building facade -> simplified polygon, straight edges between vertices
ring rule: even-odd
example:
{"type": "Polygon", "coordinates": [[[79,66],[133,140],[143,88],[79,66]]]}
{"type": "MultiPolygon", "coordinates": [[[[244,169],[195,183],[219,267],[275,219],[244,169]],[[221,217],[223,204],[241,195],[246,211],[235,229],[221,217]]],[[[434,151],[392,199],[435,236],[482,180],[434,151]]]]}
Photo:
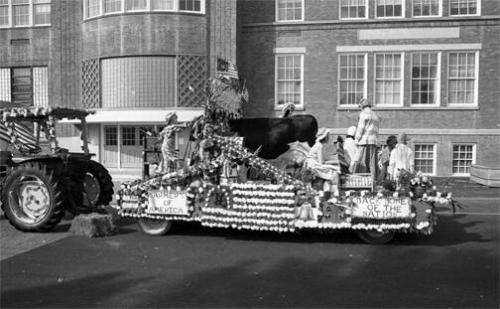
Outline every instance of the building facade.
{"type": "MultiPolygon", "coordinates": [[[[180,121],[186,121],[201,113],[206,80],[214,72],[217,57],[236,60],[236,2],[228,0],[215,1],[193,0],[0,0],[0,103],[5,106],[64,106],[95,109],[97,113],[88,117],[90,149],[104,165],[114,173],[137,174],[142,166],[142,136],[146,130],[160,130],[169,111],[176,111],[180,121]]],[[[80,151],[79,128],[69,123],[60,126],[58,133],[61,145],[74,151],[80,151]]],[[[177,140],[180,150],[188,138],[181,134],[177,140]]]]}
{"type": "Polygon", "coordinates": [[[494,0],[281,0],[272,1],[244,0],[239,2],[238,17],[241,34],[238,38],[238,65],[247,79],[251,102],[244,111],[250,117],[276,115],[285,102],[294,102],[301,112],[315,115],[321,126],[331,128],[335,134],[345,134],[346,128],[356,124],[359,111],[355,103],[366,96],[382,119],[380,143],[384,143],[387,136],[404,132],[410,135],[417,169],[431,175],[446,176],[467,176],[471,163],[500,165],[500,26],[500,1],[494,0]]]}
{"type": "MultiPolygon", "coordinates": [[[[320,126],[331,128],[335,134],[343,135],[348,127],[356,124],[358,113],[356,102],[362,97],[367,97],[382,118],[380,144],[389,135],[404,132],[410,135],[418,169],[428,174],[440,176],[467,176],[471,164],[500,164],[500,33],[500,1],[493,0],[10,0],[0,0],[0,105],[66,106],[96,109],[96,114],[89,117],[91,150],[112,172],[137,173],[141,162],[141,138],[145,129],[161,129],[166,112],[176,111],[182,121],[200,114],[205,80],[214,74],[218,56],[234,61],[247,82],[251,101],[243,108],[246,117],[266,117],[278,115],[284,103],[295,102],[298,113],[314,114],[320,126]]],[[[71,150],[79,150],[79,127],[66,123],[59,128],[60,143],[71,150]]],[[[178,138],[180,150],[186,141],[186,135],[178,138]]]]}

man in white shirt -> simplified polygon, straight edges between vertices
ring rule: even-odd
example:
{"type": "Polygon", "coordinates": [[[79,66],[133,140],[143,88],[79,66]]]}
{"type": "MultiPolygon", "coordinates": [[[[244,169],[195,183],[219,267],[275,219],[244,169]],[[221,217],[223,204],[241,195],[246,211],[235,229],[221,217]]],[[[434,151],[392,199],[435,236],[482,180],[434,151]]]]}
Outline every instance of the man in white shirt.
{"type": "Polygon", "coordinates": [[[397,179],[399,175],[401,170],[405,170],[413,173],[414,167],[414,156],[413,152],[410,147],[407,146],[407,142],[411,139],[404,133],[401,133],[398,138],[398,143],[394,149],[391,152],[389,163],[388,173],[392,179],[397,179]]]}

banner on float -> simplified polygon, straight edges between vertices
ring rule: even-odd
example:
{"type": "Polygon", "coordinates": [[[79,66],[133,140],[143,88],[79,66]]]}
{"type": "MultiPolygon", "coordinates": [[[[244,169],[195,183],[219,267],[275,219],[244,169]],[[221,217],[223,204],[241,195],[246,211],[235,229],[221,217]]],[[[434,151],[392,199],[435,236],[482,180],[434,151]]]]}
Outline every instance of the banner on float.
{"type": "Polygon", "coordinates": [[[352,211],[352,217],[362,218],[379,219],[411,218],[411,200],[408,198],[376,197],[356,197],[352,199],[354,204],[352,211]]]}

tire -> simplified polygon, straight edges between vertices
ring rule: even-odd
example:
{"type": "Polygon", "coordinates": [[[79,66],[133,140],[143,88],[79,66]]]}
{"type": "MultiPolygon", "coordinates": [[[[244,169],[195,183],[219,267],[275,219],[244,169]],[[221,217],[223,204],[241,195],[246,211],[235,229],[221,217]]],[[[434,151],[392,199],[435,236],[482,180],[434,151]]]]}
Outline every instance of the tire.
{"type": "Polygon", "coordinates": [[[92,208],[96,208],[98,206],[107,206],[112,200],[114,192],[112,179],[109,173],[104,166],[97,162],[93,161],[88,161],[88,166],[83,184],[84,188],[92,208]]]}
{"type": "Polygon", "coordinates": [[[108,206],[113,197],[113,183],[109,172],[100,164],[94,161],[88,160],[90,161],[77,161],[73,164],[79,168],[83,166],[82,173],[77,175],[84,175],[79,177],[70,177],[70,190],[71,194],[68,198],[72,199],[71,203],[73,206],[71,211],[75,214],[84,213],[84,214],[96,211],[100,211],[99,206],[108,206]]]}
{"type": "Polygon", "coordinates": [[[395,234],[396,233],[392,231],[386,232],[380,232],[373,230],[366,230],[362,231],[356,231],[357,234],[360,239],[369,244],[375,245],[379,245],[388,243],[389,242],[394,238],[395,234]]]}
{"type": "Polygon", "coordinates": [[[141,231],[145,233],[146,234],[156,236],[161,236],[167,234],[170,230],[172,226],[172,221],[170,220],[163,220],[143,218],[139,218],[138,221],[138,225],[141,231]]]}
{"type": "Polygon", "coordinates": [[[27,232],[45,232],[49,231],[59,223],[64,215],[64,188],[57,174],[45,164],[37,162],[28,162],[13,168],[5,179],[1,195],[2,209],[9,221],[16,229],[27,232]]]}

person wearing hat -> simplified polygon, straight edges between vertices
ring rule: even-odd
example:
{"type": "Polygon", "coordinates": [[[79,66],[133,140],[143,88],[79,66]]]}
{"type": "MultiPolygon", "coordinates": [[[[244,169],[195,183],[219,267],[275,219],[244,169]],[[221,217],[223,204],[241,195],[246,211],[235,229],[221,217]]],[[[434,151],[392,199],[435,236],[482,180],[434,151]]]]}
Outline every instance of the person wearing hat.
{"type": "Polygon", "coordinates": [[[371,105],[365,97],[359,101],[358,105],[361,110],[355,136],[355,143],[358,145],[359,149],[358,155],[353,170],[357,173],[371,173],[372,183],[372,188],[376,182],[377,168],[377,142],[380,119],[376,113],[372,110],[371,105]]]}
{"type": "Polygon", "coordinates": [[[290,117],[295,110],[295,104],[291,102],[289,102],[285,104],[282,110],[282,118],[285,118],[290,117]]]}
{"type": "Polygon", "coordinates": [[[397,139],[396,136],[392,135],[387,138],[386,143],[386,144],[380,153],[380,155],[378,163],[380,173],[379,176],[379,181],[383,181],[387,178],[388,174],[388,169],[390,158],[391,153],[397,143],[397,139]]]}
{"type": "Polygon", "coordinates": [[[328,145],[330,141],[329,133],[330,134],[329,130],[324,128],[320,128],[317,135],[315,144],[313,146],[310,150],[304,162],[304,167],[312,171],[314,175],[326,181],[328,190],[333,190],[337,184],[338,186],[338,177],[340,169],[339,165],[328,164],[327,160],[333,156],[328,150],[333,148],[328,145]]]}
{"type": "Polygon", "coordinates": [[[398,142],[394,149],[392,150],[390,156],[388,170],[389,176],[396,181],[401,171],[404,170],[411,172],[413,172],[414,168],[414,156],[413,152],[411,148],[407,146],[407,143],[410,139],[406,133],[401,133],[398,138],[398,142]]]}
{"type": "Polygon", "coordinates": [[[167,113],[165,120],[167,125],[163,129],[159,134],[159,137],[162,142],[161,150],[162,154],[162,159],[159,166],[158,171],[161,173],[167,173],[172,171],[175,167],[175,162],[177,158],[177,153],[175,143],[176,132],[182,131],[182,126],[179,125],[177,121],[177,116],[175,112],[167,113]]]}
{"type": "Polygon", "coordinates": [[[349,171],[353,173],[353,170],[354,164],[358,154],[358,147],[355,142],[354,137],[356,133],[356,126],[352,126],[347,129],[346,136],[346,138],[343,145],[344,151],[344,156],[347,163],[349,167],[349,171]]]}

